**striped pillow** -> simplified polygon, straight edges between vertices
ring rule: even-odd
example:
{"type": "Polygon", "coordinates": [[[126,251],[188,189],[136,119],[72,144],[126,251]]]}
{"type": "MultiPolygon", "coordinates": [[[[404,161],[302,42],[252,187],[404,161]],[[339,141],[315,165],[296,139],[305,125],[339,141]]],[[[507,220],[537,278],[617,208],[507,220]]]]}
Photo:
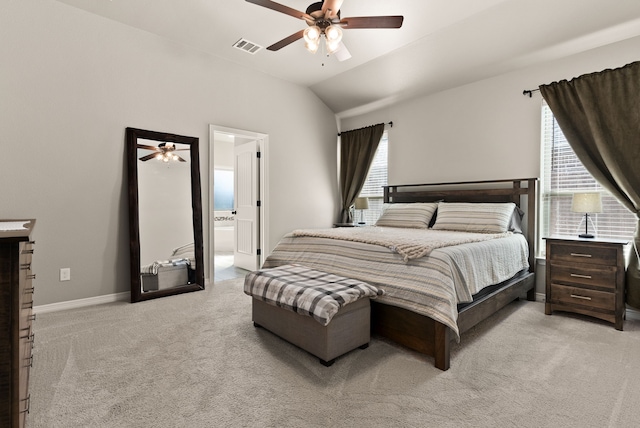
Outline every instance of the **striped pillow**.
{"type": "Polygon", "coordinates": [[[382,214],[376,222],[375,226],[392,227],[415,228],[428,229],[430,220],[438,206],[437,203],[396,203],[394,204],[384,204],[382,214]]]}
{"type": "Polygon", "coordinates": [[[435,224],[433,226],[433,230],[447,230],[486,233],[499,233],[507,231],[513,213],[515,208],[515,204],[511,202],[507,203],[452,203],[440,202],[438,206],[438,212],[435,224]]]}

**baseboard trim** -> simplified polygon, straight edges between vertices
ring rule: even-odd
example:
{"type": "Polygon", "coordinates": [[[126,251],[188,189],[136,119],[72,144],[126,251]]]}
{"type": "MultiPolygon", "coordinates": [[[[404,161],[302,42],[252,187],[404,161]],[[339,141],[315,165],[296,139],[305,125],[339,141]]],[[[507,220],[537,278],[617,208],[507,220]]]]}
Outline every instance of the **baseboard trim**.
{"type": "Polygon", "coordinates": [[[631,320],[640,321],[640,311],[633,309],[627,308],[626,311],[626,319],[631,320]]]}
{"type": "Polygon", "coordinates": [[[35,313],[47,313],[79,308],[96,305],[115,302],[118,301],[125,301],[130,299],[130,292],[121,292],[123,293],[118,293],[94,297],[50,304],[44,305],[34,306],[33,311],[35,313]]]}
{"type": "MultiPolygon", "coordinates": [[[[122,292],[113,294],[83,299],[79,299],[65,302],[61,302],[52,304],[35,306],[33,309],[34,313],[47,313],[96,305],[115,302],[118,301],[127,301],[130,297],[130,292],[122,292]]],[[[626,319],[640,320],[640,311],[634,309],[628,308],[626,310],[626,319]]],[[[541,302],[545,302],[545,293],[536,293],[536,301],[541,302]]]]}

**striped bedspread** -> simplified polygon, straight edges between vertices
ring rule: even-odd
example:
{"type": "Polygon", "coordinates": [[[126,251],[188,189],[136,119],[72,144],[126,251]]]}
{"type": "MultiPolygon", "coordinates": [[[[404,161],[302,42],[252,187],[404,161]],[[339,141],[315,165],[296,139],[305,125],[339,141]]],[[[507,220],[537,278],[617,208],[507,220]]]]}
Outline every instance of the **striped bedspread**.
{"type": "Polygon", "coordinates": [[[284,265],[276,268],[259,270],[245,276],[244,293],[267,303],[303,315],[310,316],[326,327],[342,307],[363,297],[375,298],[380,292],[374,287],[361,281],[311,269],[300,265],[284,265]]]}
{"type": "MultiPolygon", "coordinates": [[[[293,235],[288,233],[279,243],[266,260],[262,268],[270,268],[288,264],[298,264],[322,271],[360,280],[370,284],[384,291],[384,295],[377,298],[379,302],[407,309],[436,320],[450,327],[458,339],[457,304],[471,301],[473,295],[485,287],[507,280],[522,270],[528,268],[528,246],[525,238],[519,234],[511,234],[506,237],[434,249],[428,256],[404,261],[402,256],[383,246],[354,241],[293,235]]],[[[429,230],[416,230],[428,238],[429,230]]]]}
{"type": "Polygon", "coordinates": [[[426,256],[434,249],[467,243],[484,241],[505,236],[509,233],[473,233],[443,230],[427,230],[392,227],[359,227],[354,228],[308,229],[300,229],[292,232],[294,236],[307,236],[347,240],[379,245],[386,247],[402,256],[404,261],[426,256]]]}

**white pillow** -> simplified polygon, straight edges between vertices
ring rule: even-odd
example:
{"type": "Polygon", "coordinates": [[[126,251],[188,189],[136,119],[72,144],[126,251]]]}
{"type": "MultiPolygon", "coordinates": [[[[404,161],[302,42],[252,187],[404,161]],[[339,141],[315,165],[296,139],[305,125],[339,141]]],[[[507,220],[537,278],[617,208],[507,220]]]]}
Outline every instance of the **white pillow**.
{"type": "Polygon", "coordinates": [[[376,226],[389,227],[417,228],[426,229],[429,227],[429,223],[438,205],[437,203],[393,203],[393,204],[383,204],[383,212],[375,224],[376,226]]]}
{"type": "Polygon", "coordinates": [[[447,230],[471,232],[484,233],[499,233],[508,231],[509,224],[516,206],[513,202],[505,203],[452,203],[440,202],[438,205],[438,211],[436,221],[432,228],[435,230],[447,230]]]}

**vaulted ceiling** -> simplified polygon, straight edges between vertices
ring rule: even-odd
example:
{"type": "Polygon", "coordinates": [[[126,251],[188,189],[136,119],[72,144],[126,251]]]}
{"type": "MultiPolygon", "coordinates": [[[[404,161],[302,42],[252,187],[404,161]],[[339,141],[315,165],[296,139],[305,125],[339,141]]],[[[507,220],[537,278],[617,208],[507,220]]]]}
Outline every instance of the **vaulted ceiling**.
{"type": "MultiPolygon", "coordinates": [[[[250,68],[309,88],[339,116],[344,117],[413,96],[443,90],[531,65],[577,53],[640,35],[640,0],[343,0],[341,17],[404,15],[404,23],[400,29],[352,29],[344,31],[343,40],[352,57],[342,62],[321,53],[310,54],[301,39],[275,52],[263,48],[253,55],[233,47],[234,43],[243,38],[262,47],[266,47],[306,27],[305,21],[241,0],[57,0],[87,11],[158,35],[250,68]]],[[[282,5],[304,12],[313,0],[278,0],[282,5]]]]}

